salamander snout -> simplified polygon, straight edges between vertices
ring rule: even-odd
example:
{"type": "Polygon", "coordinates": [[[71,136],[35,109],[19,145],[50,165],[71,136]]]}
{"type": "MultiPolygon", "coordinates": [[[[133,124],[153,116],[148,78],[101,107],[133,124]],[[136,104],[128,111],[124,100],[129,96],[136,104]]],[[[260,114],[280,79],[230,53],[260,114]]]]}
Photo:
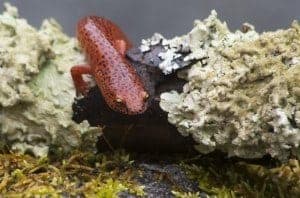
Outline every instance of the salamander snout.
{"type": "Polygon", "coordinates": [[[142,91],[137,95],[130,95],[132,96],[127,95],[126,97],[118,96],[116,98],[116,107],[118,110],[120,112],[124,114],[133,115],[141,114],[145,112],[147,108],[148,104],[148,100],[149,96],[147,92],[146,91],[142,91]]]}

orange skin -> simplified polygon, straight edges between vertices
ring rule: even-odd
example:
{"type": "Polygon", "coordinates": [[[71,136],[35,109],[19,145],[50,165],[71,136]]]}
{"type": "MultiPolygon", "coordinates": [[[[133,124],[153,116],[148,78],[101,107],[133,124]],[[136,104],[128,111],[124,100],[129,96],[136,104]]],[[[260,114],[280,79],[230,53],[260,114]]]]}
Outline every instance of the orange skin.
{"type": "Polygon", "coordinates": [[[82,48],[85,53],[89,65],[79,65],[71,68],[71,73],[77,92],[85,95],[88,91],[87,83],[82,79],[82,74],[89,74],[93,76],[98,86],[105,101],[110,108],[115,111],[123,114],[134,115],[143,113],[147,108],[147,104],[148,94],[141,79],[132,65],[128,61],[125,56],[127,50],[133,46],[131,44],[123,32],[119,28],[119,27],[110,21],[104,18],[95,16],[90,16],[82,19],[78,22],[77,29],[77,37],[82,48]]]}

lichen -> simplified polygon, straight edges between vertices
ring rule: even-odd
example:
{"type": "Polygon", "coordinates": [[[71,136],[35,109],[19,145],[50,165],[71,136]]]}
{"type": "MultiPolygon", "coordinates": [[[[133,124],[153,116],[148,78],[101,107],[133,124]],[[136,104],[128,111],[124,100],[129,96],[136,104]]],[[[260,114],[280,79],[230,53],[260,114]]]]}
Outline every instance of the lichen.
{"type": "Polygon", "coordinates": [[[200,153],[208,153],[218,149],[231,155],[245,158],[258,158],[268,154],[275,158],[283,160],[288,158],[291,153],[297,154],[300,141],[300,125],[299,121],[300,101],[299,93],[300,85],[300,25],[295,21],[289,29],[263,33],[259,35],[255,33],[252,26],[248,25],[243,27],[245,33],[238,31],[234,33],[230,32],[225,24],[220,22],[213,11],[211,16],[202,22],[198,21],[192,31],[185,36],[168,41],[169,43],[179,40],[179,46],[187,40],[191,53],[187,56],[197,60],[193,66],[178,74],[188,81],[183,88],[183,93],[172,91],[161,95],[160,107],[168,113],[168,121],[175,125],[180,133],[185,136],[191,135],[197,143],[195,147],[200,153]],[[187,36],[190,40],[185,39],[187,36]]]}
{"type": "Polygon", "coordinates": [[[140,48],[141,52],[146,52],[150,51],[152,46],[160,45],[164,48],[163,52],[159,53],[158,57],[162,60],[159,67],[164,74],[169,74],[179,69],[189,65],[188,63],[191,61],[198,60],[205,66],[207,61],[206,59],[214,55],[214,50],[221,47],[226,46],[230,46],[237,42],[247,40],[252,40],[258,37],[258,35],[255,31],[253,26],[247,23],[243,24],[244,33],[238,30],[234,33],[230,32],[225,22],[221,22],[217,17],[217,14],[215,10],[213,10],[208,18],[203,21],[195,20],[194,27],[188,34],[168,40],[158,33],[155,33],[151,38],[142,40],[140,48]],[[178,59],[183,59],[180,65],[177,62],[178,59]]]}
{"type": "Polygon", "coordinates": [[[70,68],[76,64],[84,63],[84,58],[79,49],[78,44],[75,38],[70,38],[63,33],[62,29],[58,23],[52,19],[45,20],[39,30],[37,30],[28,24],[25,19],[19,18],[17,9],[5,3],[6,11],[0,17],[0,71],[1,75],[0,98],[0,107],[1,141],[5,142],[1,145],[8,145],[13,151],[33,153],[36,156],[44,156],[49,153],[49,149],[55,152],[66,153],[75,148],[79,148],[85,141],[89,142],[88,146],[84,149],[94,149],[96,138],[101,133],[100,129],[92,128],[85,122],[81,124],[76,124],[72,119],[72,103],[75,96],[75,91],[70,74],[70,68]],[[86,141],[83,137],[89,138],[86,141]]]}
{"type": "Polygon", "coordinates": [[[32,102],[34,97],[26,83],[34,76],[38,74],[46,58],[43,58],[51,56],[51,51],[49,51],[49,45],[40,38],[38,32],[23,19],[19,19],[17,11],[11,12],[12,8],[9,4],[5,4],[6,10],[0,17],[0,50],[1,78],[0,101],[1,106],[6,107],[10,107],[18,103],[25,102],[32,102]]]}

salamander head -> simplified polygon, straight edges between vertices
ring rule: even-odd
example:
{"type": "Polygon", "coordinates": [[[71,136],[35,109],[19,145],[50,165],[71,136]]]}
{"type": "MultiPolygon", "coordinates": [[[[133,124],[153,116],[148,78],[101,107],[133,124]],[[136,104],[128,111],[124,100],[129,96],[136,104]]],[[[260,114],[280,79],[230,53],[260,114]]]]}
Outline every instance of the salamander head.
{"type": "Polygon", "coordinates": [[[134,115],[141,114],[145,112],[148,106],[148,100],[149,96],[147,92],[143,91],[137,94],[132,94],[132,92],[124,94],[123,96],[119,95],[117,95],[115,99],[115,103],[112,108],[114,110],[124,114],[130,115],[134,115]]]}

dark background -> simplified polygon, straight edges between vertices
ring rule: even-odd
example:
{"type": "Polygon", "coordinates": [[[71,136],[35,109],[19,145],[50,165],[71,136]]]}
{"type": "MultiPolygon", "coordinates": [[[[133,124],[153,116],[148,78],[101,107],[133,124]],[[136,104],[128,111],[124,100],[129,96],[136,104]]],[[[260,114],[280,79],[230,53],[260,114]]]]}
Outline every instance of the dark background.
{"type": "MultiPolygon", "coordinates": [[[[221,19],[226,21],[231,29],[236,29],[240,27],[243,22],[249,22],[256,26],[257,31],[274,30],[280,28],[284,28],[288,27],[292,20],[300,18],[300,0],[10,0],[11,4],[15,5],[19,8],[20,16],[28,19],[29,23],[38,27],[44,18],[53,17],[63,25],[65,31],[70,35],[74,35],[76,21],[81,17],[88,15],[96,15],[105,16],[109,18],[119,25],[128,35],[136,43],[140,42],[140,39],[149,37],[155,32],[159,32],[168,37],[184,34],[189,31],[192,27],[194,19],[202,19],[208,16],[211,9],[216,9],[221,19]]],[[[0,0],[1,12],[3,9],[3,0],[0,0]]]]}

